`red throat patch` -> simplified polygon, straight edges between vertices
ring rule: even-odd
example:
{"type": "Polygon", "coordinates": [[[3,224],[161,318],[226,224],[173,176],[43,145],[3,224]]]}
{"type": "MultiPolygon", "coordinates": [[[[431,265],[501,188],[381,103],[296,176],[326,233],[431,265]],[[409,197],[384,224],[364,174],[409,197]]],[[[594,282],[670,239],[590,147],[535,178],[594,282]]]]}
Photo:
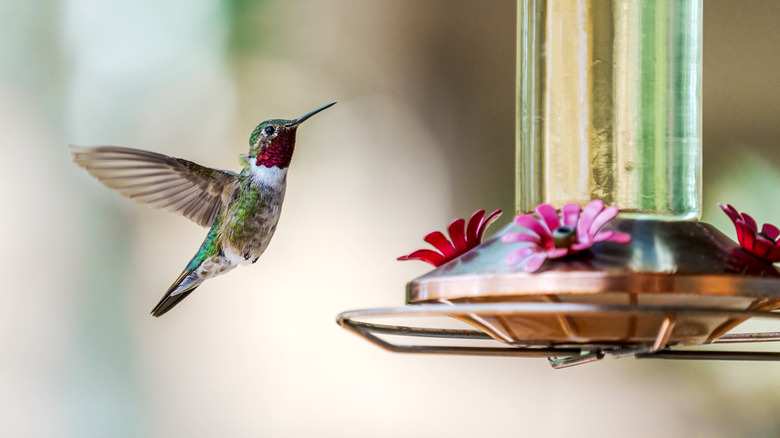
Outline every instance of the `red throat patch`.
{"type": "Polygon", "coordinates": [[[294,128],[291,130],[282,130],[279,133],[266,148],[264,148],[256,158],[256,166],[277,167],[281,169],[287,168],[290,164],[294,149],[296,132],[294,128]]]}

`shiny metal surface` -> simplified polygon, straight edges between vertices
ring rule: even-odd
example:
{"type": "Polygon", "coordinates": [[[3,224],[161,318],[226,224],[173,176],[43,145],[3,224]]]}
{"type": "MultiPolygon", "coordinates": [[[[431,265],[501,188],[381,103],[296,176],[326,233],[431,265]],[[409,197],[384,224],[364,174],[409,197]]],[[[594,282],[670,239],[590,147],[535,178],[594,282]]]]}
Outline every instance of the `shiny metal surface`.
{"type": "MultiPolygon", "coordinates": [[[[737,320],[751,318],[762,318],[780,322],[780,312],[691,307],[687,306],[621,306],[554,303],[492,303],[488,304],[426,304],[389,308],[364,309],[344,312],[337,317],[338,324],[369,341],[389,351],[403,353],[488,356],[547,357],[552,367],[558,369],[597,361],[608,355],[617,358],[631,356],[642,358],[700,360],[763,360],[780,361],[780,351],[714,350],[703,346],[695,347],[677,348],[667,343],[676,320],[694,317],[718,317],[737,320]],[[471,314],[559,316],[565,315],[582,316],[621,316],[652,317],[661,322],[655,328],[655,338],[649,343],[601,344],[597,343],[557,344],[544,339],[529,340],[525,345],[520,344],[499,346],[469,345],[468,342],[493,340],[487,333],[476,330],[430,328],[371,323],[364,320],[375,318],[429,317],[442,316],[464,317],[471,314]],[[434,345],[400,344],[384,339],[383,335],[411,338],[431,338],[449,341],[456,340],[464,342],[458,345],[434,345]]],[[[727,334],[712,344],[747,344],[759,342],[780,342],[780,332],[727,334]]]]}
{"type": "Polygon", "coordinates": [[[747,253],[712,225],[698,222],[676,222],[617,219],[606,227],[631,234],[633,242],[624,245],[609,242],[595,245],[588,254],[569,259],[548,260],[536,274],[523,272],[520,265],[509,267],[504,260],[513,251],[519,248],[519,244],[504,244],[499,239],[506,233],[520,231],[519,225],[512,223],[465,256],[450,262],[410,282],[407,289],[407,304],[475,297],[489,297],[543,294],[583,294],[608,292],[653,294],[674,293],[719,296],[733,296],[763,298],[780,298],[780,272],[773,266],[747,253]]]}
{"type": "MultiPolygon", "coordinates": [[[[469,253],[409,283],[407,287],[407,304],[551,303],[617,306],[677,306],[734,310],[765,311],[780,307],[780,272],[772,265],[749,254],[711,225],[697,222],[676,222],[616,219],[609,227],[632,235],[631,244],[602,243],[594,246],[589,253],[569,259],[547,260],[537,273],[525,273],[521,265],[507,266],[505,257],[521,246],[501,243],[500,239],[505,233],[518,231],[520,227],[512,223],[469,253]]],[[[555,314],[516,315],[485,313],[467,313],[454,316],[484,331],[500,341],[515,345],[543,339],[553,343],[637,343],[653,345],[656,341],[656,328],[665,318],[648,314],[611,316],[555,314]]],[[[667,322],[669,329],[664,344],[697,345],[711,342],[744,321],[744,317],[710,314],[681,316],[667,322]]]]}

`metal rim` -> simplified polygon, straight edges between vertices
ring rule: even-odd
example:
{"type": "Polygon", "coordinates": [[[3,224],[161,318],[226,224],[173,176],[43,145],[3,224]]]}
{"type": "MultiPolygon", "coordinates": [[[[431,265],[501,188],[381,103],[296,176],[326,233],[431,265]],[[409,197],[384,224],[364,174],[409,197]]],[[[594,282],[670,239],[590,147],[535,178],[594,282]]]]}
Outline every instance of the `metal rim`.
{"type": "MultiPolygon", "coordinates": [[[[780,312],[713,308],[700,308],[688,306],[644,306],[602,305],[567,303],[490,303],[486,304],[425,304],[410,306],[353,310],[338,314],[337,322],[340,326],[389,351],[402,353],[526,357],[547,357],[554,368],[562,368],[600,360],[608,354],[617,357],[633,356],[639,358],[709,360],[780,361],[780,352],[713,350],[705,350],[699,347],[674,348],[666,345],[678,316],[720,316],[737,319],[759,318],[780,319],[780,312]],[[494,340],[489,334],[476,330],[429,328],[369,323],[361,320],[382,317],[458,316],[471,313],[575,315],[611,314],[663,316],[654,343],[642,345],[633,344],[624,346],[591,344],[581,344],[542,346],[512,346],[495,341],[498,347],[459,345],[408,345],[389,342],[377,335],[388,335],[465,340],[494,340]]],[[[780,332],[726,334],[710,343],[714,344],[747,344],[761,342],[780,342],[780,332]]]]}
{"type": "Polygon", "coordinates": [[[720,296],[742,296],[758,298],[780,298],[780,280],[773,278],[750,277],[734,275],[679,275],[636,273],[631,274],[564,272],[555,271],[549,274],[543,273],[531,275],[523,273],[515,273],[498,276],[483,275],[461,276],[447,279],[425,280],[418,280],[409,284],[407,303],[411,303],[434,300],[485,297],[485,291],[490,291],[488,296],[527,296],[545,294],[587,294],[611,292],[626,293],[682,294],[720,296]]]}
{"type": "Polygon", "coordinates": [[[522,263],[510,266],[506,262],[507,256],[524,244],[505,244],[500,241],[503,236],[523,229],[513,222],[468,253],[410,282],[407,286],[407,303],[480,298],[526,297],[533,295],[568,294],[597,294],[607,292],[634,294],[724,296],[736,296],[756,298],[780,298],[780,272],[773,265],[750,254],[710,224],[698,222],[669,222],[628,219],[615,219],[605,227],[633,236],[630,244],[620,244],[605,242],[595,245],[586,252],[572,257],[546,260],[541,270],[533,273],[524,272],[522,263]]]}

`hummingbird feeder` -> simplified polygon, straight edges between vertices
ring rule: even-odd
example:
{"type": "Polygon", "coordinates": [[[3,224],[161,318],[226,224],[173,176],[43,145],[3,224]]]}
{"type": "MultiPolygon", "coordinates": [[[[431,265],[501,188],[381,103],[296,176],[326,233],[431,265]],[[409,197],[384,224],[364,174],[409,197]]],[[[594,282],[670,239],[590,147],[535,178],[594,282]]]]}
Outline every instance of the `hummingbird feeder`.
{"type": "Polygon", "coordinates": [[[779,228],[767,223],[760,230],[754,218],[729,206],[720,206],[736,225],[738,244],[710,224],[699,222],[701,203],[701,170],[702,0],[633,0],[589,1],[518,0],[516,219],[482,243],[482,234],[498,213],[477,212],[468,222],[459,218],[449,226],[450,241],[439,231],[424,238],[439,251],[419,250],[400,258],[423,260],[438,267],[407,284],[406,306],[348,311],[337,316],[339,325],[390,351],[412,353],[546,357],[555,369],[595,361],[607,356],[667,359],[780,360],[780,352],[750,350],[754,343],[780,341],[780,332],[734,332],[733,328],[750,319],[777,320],[780,316],[780,271],[772,264],[780,261],[779,228]],[[401,319],[447,316],[468,323],[474,330],[366,322],[378,317],[401,319]],[[412,339],[435,338],[435,343],[396,344],[388,339],[395,335],[412,339]]]}

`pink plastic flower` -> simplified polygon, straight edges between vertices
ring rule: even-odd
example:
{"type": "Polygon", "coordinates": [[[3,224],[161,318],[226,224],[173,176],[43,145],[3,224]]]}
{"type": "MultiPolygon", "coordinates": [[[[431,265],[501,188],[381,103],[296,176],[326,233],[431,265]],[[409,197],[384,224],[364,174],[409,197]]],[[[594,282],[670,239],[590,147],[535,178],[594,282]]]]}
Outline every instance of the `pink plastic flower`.
{"type": "Polygon", "coordinates": [[[528,242],[532,244],[514,252],[507,257],[506,264],[513,265],[525,260],[524,271],[533,273],[540,268],[546,259],[556,259],[585,251],[598,242],[609,241],[627,244],[632,239],[628,234],[612,231],[600,231],[601,228],[618,214],[618,208],[614,206],[605,208],[602,200],[593,200],[583,210],[577,202],[562,206],[560,215],[554,207],[548,204],[539,205],[536,209],[536,215],[527,214],[516,216],[515,223],[529,231],[509,233],[501,237],[504,243],[528,242]]]}
{"type": "Polygon", "coordinates": [[[496,220],[503,211],[497,209],[485,218],[485,210],[477,210],[470,218],[467,226],[465,219],[460,218],[455,220],[447,227],[451,240],[447,239],[442,232],[435,231],[425,236],[424,240],[434,246],[439,252],[427,249],[421,249],[404,256],[398,257],[398,261],[413,260],[418,260],[426,262],[438,267],[451,260],[456,258],[480,244],[486,228],[496,220]]]}
{"type": "Polygon", "coordinates": [[[745,213],[739,213],[733,206],[729,205],[724,206],[719,203],[719,207],[727,214],[734,224],[736,229],[739,244],[743,249],[756,256],[766,261],[773,263],[780,262],[780,247],[776,239],[780,236],[780,228],[768,223],[763,224],[761,231],[759,233],[756,221],[749,215],[745,213]]]}

